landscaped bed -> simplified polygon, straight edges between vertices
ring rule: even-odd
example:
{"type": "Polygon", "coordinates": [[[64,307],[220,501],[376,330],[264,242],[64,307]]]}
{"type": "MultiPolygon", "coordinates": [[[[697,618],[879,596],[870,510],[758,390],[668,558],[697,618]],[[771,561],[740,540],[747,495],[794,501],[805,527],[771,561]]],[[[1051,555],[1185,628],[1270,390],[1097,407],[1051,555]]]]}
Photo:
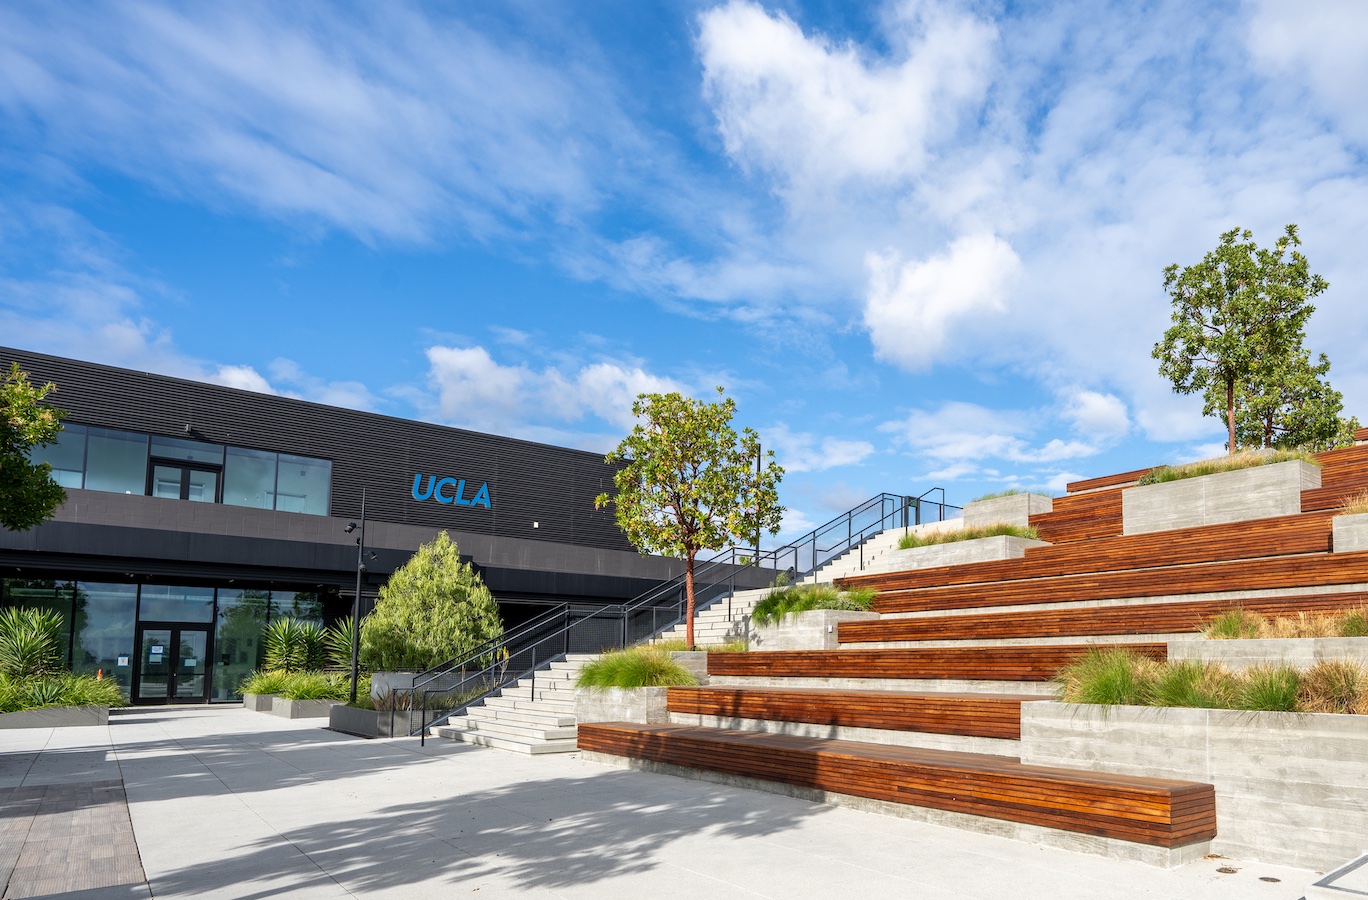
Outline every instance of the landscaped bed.
{"type": "Polygon", "coordinates": [[[1138,486],[1157,484],[1291,461],[1303,461],[1319,468],[1320,464],[1313,454],[1304,451],[1286,450],[1271,451],[1248,451],[1207,460],[1202,460],[1176,466],[1161,466],[1150,470],[1137,481],[1138,486]]]}
{"type": "Polygon", "coordinates": [[[1003,536],[1014,537],[1030,540],[1039,540],[1039,534],[1036,528],[1006,523],[996,523],[983,526],[969,527],[951,531],[942,531],[921,535],[909,533],[900,538],[898,549],[904,550],[936,545],[1003,536]]]}

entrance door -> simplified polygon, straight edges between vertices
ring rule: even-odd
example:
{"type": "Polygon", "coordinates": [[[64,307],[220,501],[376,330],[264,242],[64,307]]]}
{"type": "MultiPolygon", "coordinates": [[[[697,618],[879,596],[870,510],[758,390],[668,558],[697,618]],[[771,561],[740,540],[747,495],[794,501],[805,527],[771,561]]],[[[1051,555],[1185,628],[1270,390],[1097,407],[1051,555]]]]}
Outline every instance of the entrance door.
{"type": "Polygon", "coordinates": [[[219,471],[214,468],[192,466],[173,462],[153,461],[149,478],[148,492],[151,496],[211,503],[219,501],[219,471]]]}
{"type": "Polygon", "coordinates": [[[138,626],[137,639],[139,666],[133,677],[133,702],[143,704],[170,703],[207,703],[209,694],[208,673],[209,627],[178,624],[162,625],[147,624],[138,626]]]}

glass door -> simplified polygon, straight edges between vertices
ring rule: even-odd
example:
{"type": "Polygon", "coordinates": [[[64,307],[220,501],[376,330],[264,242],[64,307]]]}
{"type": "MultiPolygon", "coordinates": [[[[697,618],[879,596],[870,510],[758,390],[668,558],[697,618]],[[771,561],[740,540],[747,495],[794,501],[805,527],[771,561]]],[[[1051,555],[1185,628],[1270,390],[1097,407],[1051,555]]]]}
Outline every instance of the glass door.
{"type": "Polygon", "coordinates": [[[207,468],[157,461],[151,467],[147,493],[152,496],[201,502],[219,502],[219,471],[214,468],[207,468]]]}
{"type": "Polygon", "coordinates": [[[139,666],[134,678],[133,697],[134,703],[208,703],[208,671],[209,630],[207,626],[169,625],[147,625],[138,627],[137,641],[139,666]]]}

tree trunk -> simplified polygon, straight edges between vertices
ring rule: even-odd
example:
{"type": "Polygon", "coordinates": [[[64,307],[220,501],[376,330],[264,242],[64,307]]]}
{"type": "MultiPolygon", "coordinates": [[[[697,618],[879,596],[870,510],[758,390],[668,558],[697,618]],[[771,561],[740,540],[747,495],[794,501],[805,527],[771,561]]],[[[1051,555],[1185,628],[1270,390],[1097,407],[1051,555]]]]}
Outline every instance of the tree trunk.
{"type": "Polygon", "coordinates": [[[695,587],[694,566],[695,556],[691,552],[686,558],[686,648],[693,651],[695,645],[694,628],[695,606],[695,587]]]}
{"type": "Polygon", "coordinates": [[[1237,452],[1235,434],[1235,404],[1234,395],[1235,387],[1234,380],[1232,379],[1227,381],[1227,408],[1228,430],[1228,449],[1230,454],[1233,455],[1237,452]]]}

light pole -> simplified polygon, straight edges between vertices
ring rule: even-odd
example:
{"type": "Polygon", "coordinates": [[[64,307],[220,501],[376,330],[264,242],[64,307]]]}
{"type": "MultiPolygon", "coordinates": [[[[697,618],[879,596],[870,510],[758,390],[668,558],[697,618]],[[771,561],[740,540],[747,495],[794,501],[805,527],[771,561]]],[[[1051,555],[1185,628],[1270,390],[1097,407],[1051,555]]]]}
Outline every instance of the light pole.
{"type": "MultiPolygon", "coordinates": [[[[366,570],[364,558],[365,516],[365,489],[363,488],[361,505],[360,526],[360,533],[356,541],[357,545],[356,582],[353,609],[353,622],[351,640],[351,659],[350,703],[355,705],[357,697],[357,687],[359,671],[359,642],[362,576],[366,570]]],[[[351,533],[358,525],[354,522],[349,522],[345,529],[345,533],[351,533]]]]}

